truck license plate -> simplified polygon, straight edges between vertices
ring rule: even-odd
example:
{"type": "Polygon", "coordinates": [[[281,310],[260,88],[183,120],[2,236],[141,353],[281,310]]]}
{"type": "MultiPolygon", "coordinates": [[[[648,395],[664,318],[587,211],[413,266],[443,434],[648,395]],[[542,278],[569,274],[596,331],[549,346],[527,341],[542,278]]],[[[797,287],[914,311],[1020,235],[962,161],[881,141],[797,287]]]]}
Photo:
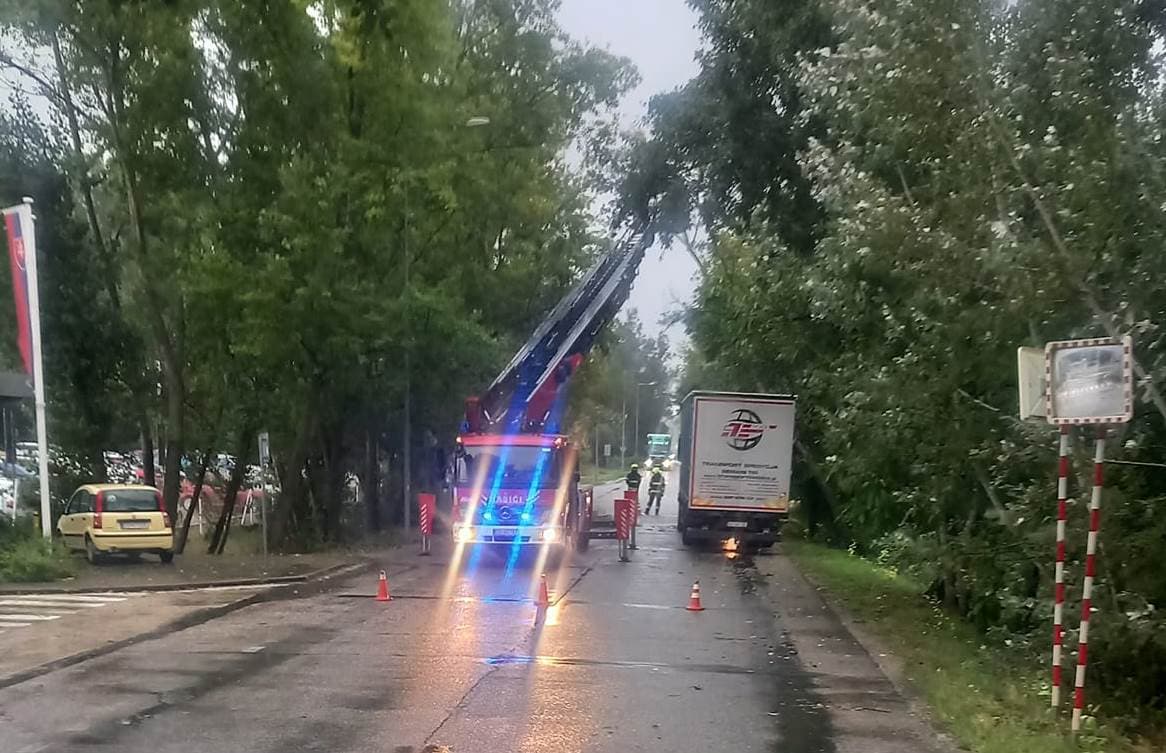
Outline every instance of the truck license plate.
{"type": "Polygon", "coordinates": [[[728,528],[747,528],[749,522],[745,521],[730,521],[726,523],[728,528]]]}
{"type": "Polygon", "coordinates": [[[515,533],[513,530],[505,529],[493,529],[493,537],[495,541],[512,541],[515,537],[515,533]]]}

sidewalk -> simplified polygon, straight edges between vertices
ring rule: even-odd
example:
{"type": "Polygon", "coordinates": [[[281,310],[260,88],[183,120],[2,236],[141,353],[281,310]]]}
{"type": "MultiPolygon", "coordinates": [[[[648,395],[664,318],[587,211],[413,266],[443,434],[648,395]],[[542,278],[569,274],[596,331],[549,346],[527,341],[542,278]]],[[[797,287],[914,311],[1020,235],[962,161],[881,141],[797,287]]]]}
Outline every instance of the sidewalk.
{"type": "Polygon", "coordinates": [[[0,630],[0,687],[7,687],[77,663],[105,655],[134,644],[200,624],[251,605],[275,599],[295,598],[322,591],[373,567],[372,561],[361,556],[331,554],[322,556],[256,558],[232,557],[221,563],[205,563],[193,558],[194,563],[184,568],[145,562],[126,565],[120,573],[117,565],[93,568],[98,571],[75,580],[101,591],[69,592],[59,584],[49,584],[35,595],[23,584],[24,594],[0,594],[0,604],[13,621],[0,630]],[[229,576],[249,575],[252,584],[229,586],[229,576]],[[155,592],[139,592],[148,580],[155,592]],[[206,578],[217,578],[206,587],[206,578]],[[256,577],[268,578],[262,582],[255,582],[256,577]]]}
{"type": "Polygon", "coordinates": [[[148,555],[137,561],[113,559],[98,565],[91,565],[80,557],[75,561],[76,576],[64,580],[44,583],[0,583],[0,594],[70,593],[171,590],[213,585],[247,585],[260,583],[302,580],[313,574],[358,560],[361,556],[346,552],[328,552],[298,555],[282,555],[228,554],[213,556],[200,551],[190,551],[174,560],[173,564],[165,565],[148,555]]]}

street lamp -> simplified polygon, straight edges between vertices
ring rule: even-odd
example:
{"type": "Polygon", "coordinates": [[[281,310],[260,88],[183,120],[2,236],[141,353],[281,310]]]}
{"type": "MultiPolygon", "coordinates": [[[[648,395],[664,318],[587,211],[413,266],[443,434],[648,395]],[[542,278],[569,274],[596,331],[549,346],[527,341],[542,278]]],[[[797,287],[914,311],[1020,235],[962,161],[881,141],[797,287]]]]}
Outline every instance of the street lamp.
{"type": "MultiPolygon", "coordinates": [[[[406,533],[411,529],[411,502],[412,492],[411,459],[412,424],[411,415],[411,355],[412,343],[408,340],[411,336],[411,326],[409,320],[409,304],[411,296],[410,267],[410,259],[411,253],[408,246],[410,210],[408,188],[406,183],[405,190],[405,219],[403,244],[404,256],[403,283],[404,281],[406,343],[404,358],[405,384],[405,396],[403,408],[403,454],[403,475],[402,479],[404,496],[403,522],[406,533]]],[[[462,127],[475,128],[489,125],[491,121],[489,117],[482,115],[475,115],[465,121],[462,127]]]]}

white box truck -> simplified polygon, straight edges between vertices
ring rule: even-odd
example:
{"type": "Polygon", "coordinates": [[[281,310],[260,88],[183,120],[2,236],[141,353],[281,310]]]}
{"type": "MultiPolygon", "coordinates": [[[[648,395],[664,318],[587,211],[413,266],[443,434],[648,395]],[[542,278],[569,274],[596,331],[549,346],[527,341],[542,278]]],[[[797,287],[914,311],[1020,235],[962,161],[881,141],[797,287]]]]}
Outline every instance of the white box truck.
{"type": "Polygon", "coordinates": [[[704,541],[724,542],[733,539],[739,547],[770,546],[778,540],[782,525],[788,517],[796,400],[793,396],[723,392],[698,391],[689,394],[681,403],[678,457],[680,464],[678,529],[686,546],[704,541]]]}

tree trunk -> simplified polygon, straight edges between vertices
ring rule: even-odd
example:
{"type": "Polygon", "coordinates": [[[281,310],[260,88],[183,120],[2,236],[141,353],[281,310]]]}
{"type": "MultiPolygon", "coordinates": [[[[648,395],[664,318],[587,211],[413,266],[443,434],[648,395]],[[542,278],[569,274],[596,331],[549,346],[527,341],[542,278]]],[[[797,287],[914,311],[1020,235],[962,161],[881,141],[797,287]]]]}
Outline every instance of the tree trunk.
{"type": "Polygon", "coordinates": [[[299,507],[305,493],[304,470],[315,422],[313,409],[310,401],[306,407],[300,429],[289,454],[280,481],[280,492],[271,521],[271,545],[278,548],[284,545],[289,534],[293,508],[299,507]]]}
{"type": "Polygon", "coordinates": [[[189,532],[193,516],[199,504],[213,450],[208,448],[204,453],[188,509],[184,518],[175,546],[176,554],[183,554],[189,536],[189,532]]]}
{"type": "Polygon", "coordinates": [[[106,104],[114,150],[114,159],[120,168],[127,210],[135,241],[132,245],[141,277],[145,304],[142,315],[154,339],[161,362],[167,409],[165,477],[163,491],[164,506],[173,518],[176,514],[180,467],[184,436],[185,402],[186,395],[184,375],[182,304],[180,298],[172,322],[167,322],[165,302],[176,295],[174,290],[164,293],[153,272],[141,190],[133,154],[123,138],[121,125],[125,110],[121,85],[122,62],[119,48],[114,47],[109,74],[109,100],[106,104]]]}
{"type": "Polygon", "coordinates": [[[821,493],[821,499],[825,504],[828,515],[828,521],[816,520],[816,523],[827,522],[830,530],[836,530],[840,524],[838,513],[839,505],[825,475],[815,460],[813,454],[804,444],[800,436],[795,436],[795,446],[796,452],[806,467],[821,493]]]}
{"type": "Polygon", "coordinates": [[[95,482],[100,483],[106,483],[108,479],[106,464],[103,450],[98,447],[90,450],[90,463],[92,466],[92,476],[95,482]]]}
{"type": "Polygon", "coordinates": [[[116,264],[105,241],[104,234],[101,228],[93,194],[93,180],[85,163],[85,157],[78,118],[57,33],[51,35],[51,43],[57,70],[60,91],[78,176],[77,182],[85,208],[85,213],[94,242],[97,247],[104,270],[104,285],[116,312],[121,313],[121,300],[117,285],[119,277],[116,264]]]}
{"type": "Polygon", "coordinates": [[[155,450],[152,433],[149,421],[147,417],[143,417],[142,422],[142,443],[144,482],[146,485],[156,487],[157,485],[155,461],[155,450]]]}
{"type": "Polygon", "coordinates": [[[322,443],[323,455],[322,475],[321,480],[324,492],[321,501],[322,505],[324,537],[325,541],[337,541],[341,539],[341,522],[346,490],[345,478],[346,476],[343,451],[343,430],[341,425],[337,424],[326,435],[322,443]]]}
{"type": "Polygon", "coordinates": [[[226,544],[238,494],[244,478],[246,468],[245,455],[251,444],[254,432],[250,427],[246,427],[240,432],[235,450],[235,463],[225,491],[222,510],[214,530],[211,543],[208,547],[208,554],[222,554],[226,544]]]}
{"type": "Polygon", "coordinates": [[[362,480],[363,501],[365,506],[369,531],[377,532],[381,531],[381,513],[379,505],[379,473],[377,458],[377,445],[373,433],[370,429],[366,429],[365,443],[364,472],[362,480]]]}
{"type": "MultiPolygon", "coordinates": [[[[184,390],[182,390],[182,380],[180,376],[175,379],[168,378],[166,391],[167,411],[167,434],[165,446],[163,500],[165,508],[174,519],[177,514],[177,504],[181,481],[181,464],[183,449],[185,410],[184,390]]],[[[172,368],[166,368],[165,372],[171,372],[172,368]]]]}

